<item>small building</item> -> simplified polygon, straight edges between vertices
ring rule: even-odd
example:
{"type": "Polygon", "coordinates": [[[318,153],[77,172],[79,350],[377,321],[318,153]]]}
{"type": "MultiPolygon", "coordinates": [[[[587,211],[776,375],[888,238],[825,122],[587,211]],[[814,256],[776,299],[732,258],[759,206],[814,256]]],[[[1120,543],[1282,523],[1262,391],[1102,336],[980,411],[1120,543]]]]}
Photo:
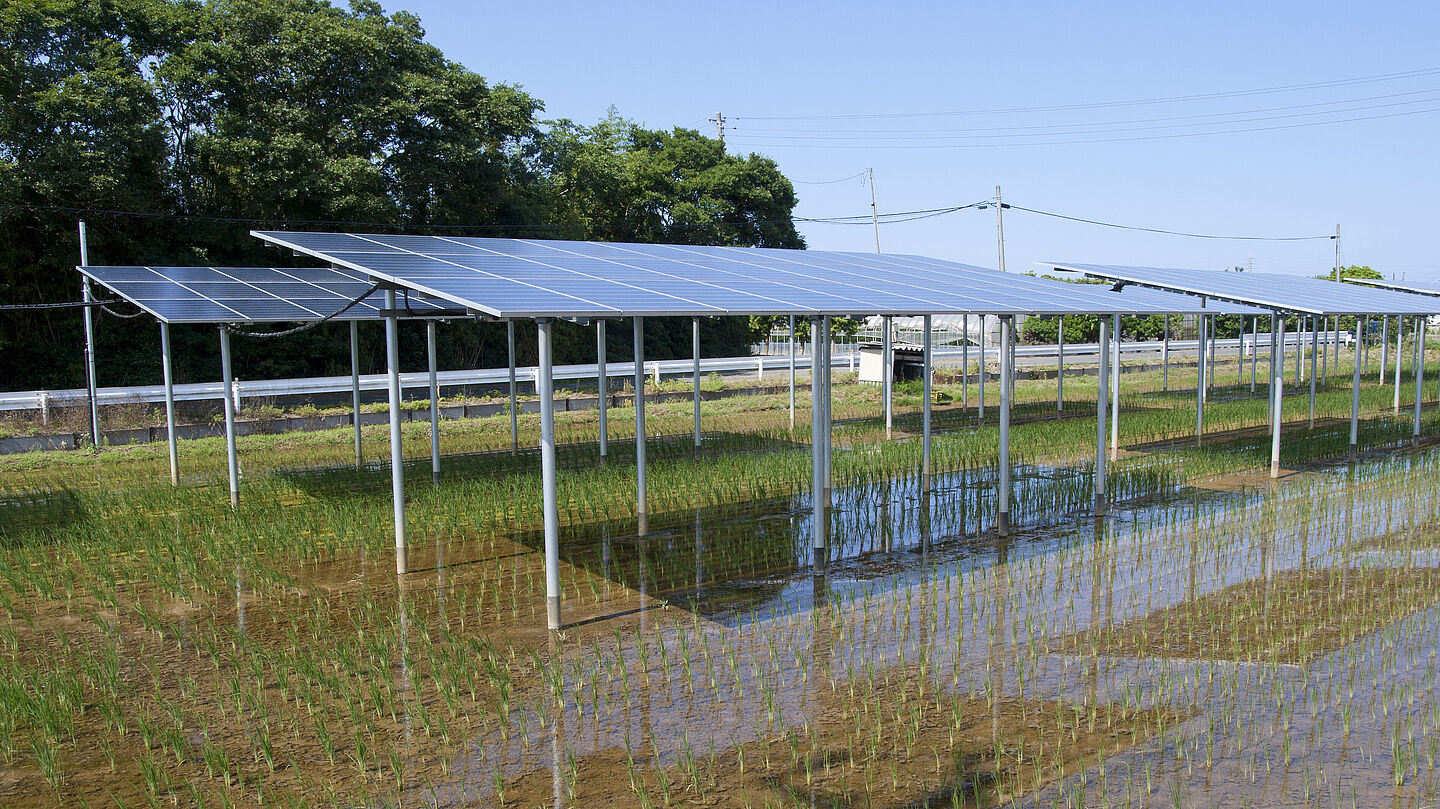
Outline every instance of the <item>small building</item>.
{"type": "MultiPolygon", "coordinates": [[[[918,380],[922,378],[923,370],[923,346],[901,343],[892,344],[892,381],[918,380]]],[[[884,380],[883,362],[883,344],[877,341],[861,342],[858,381],[880,385],[884,380]]]]}

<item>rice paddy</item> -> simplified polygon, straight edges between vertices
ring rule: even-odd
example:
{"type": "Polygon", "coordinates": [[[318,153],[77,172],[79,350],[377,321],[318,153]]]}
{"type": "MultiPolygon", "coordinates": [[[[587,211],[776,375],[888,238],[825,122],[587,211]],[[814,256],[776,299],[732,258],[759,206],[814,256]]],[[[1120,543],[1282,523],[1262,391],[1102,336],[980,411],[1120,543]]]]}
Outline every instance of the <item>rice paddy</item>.
{"type": "MultiPolygon", "coordinates": [[[[511,453],[508,417],[442,423],[443,480],[430,484],[428,424],[408,424],[410,575],[395,578],[386,466],[352,464],[351,431],[242,438],[241,507],[228,508],[221,441],[182,443],[182,486],[171,487],[163,446],[0,458],[0,804],[8,806],[623,806],[826,807],[1283,805],[1421,807],[1440,801],[1434,760],[1440,752],[1440,505],[1436,410],[1423,412],[1421,442],[1411,441],[1411,413],[1372,372],[1364,379],[1359,456],[1349,457],[1349,369],[1320,387],[1313,430],[1305,398],[1286,397],[1282,479],[1270,482],[1265,385],[1250,395],[1247,368],[1219,368],[1200,447],[1194,442],[1194,372],[1124,374],[1119,457],[1109,468],[1110,515],[1093,518],[1094,378],[1067,378],[1065,411],[1056,413],[1053,380],[1017,384],[1011,533],[997,535],[995,408],[978,417],[976,383],[942,377],[930,489],[921,488],[918,390],[897,391],[896,440],[885,441],[877,390],[836,377],[834,476],[823,576],[810,545],[813,508],[806,392],[792,430],[784,392],[706,402],[702,450],[692,448],[689,402],[649,407],[649,532],[636,535],[632,412],[611,410],[608,462],[598,463],[593,412],[559,414],[564,631],[546,632],[536,417],[521,417],[521,452],[511,453]]],[[[366,432],[366,457],[382,456],[384,432],[366,432]]]]}

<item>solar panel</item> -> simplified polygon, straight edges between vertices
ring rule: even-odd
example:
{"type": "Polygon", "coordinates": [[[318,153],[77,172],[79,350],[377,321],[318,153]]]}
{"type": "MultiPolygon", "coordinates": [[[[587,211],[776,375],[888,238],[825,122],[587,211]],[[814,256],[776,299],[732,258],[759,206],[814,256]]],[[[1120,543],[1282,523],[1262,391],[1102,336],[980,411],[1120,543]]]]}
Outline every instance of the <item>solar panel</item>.
{"type": "Polygon", "coordinates": [[[1358,284],[1377,288],[1435,297],[1440,297],[1440,283],[1432,282],[1423,282],[1411,283],[1395,282],[1378,279],[1347,279],[1349,283],[1358,284]]]}
{"type": "Polygon", "coordinates": [[[1102,292],[956,263],[914,256],[731,247],[337,233],[251,231],[261,240],[500,318],[656,316],[667,315],[963,314],[1188,313],[1201,311],[1197,303],[1178,299],[1161,304],[1117,299],[1102,292]]]}
{"type": "Polygon", "coordinates": [[[1256,306],[1323,316],[1361,314],[1390,315],[1425,315],[1440,312],[1440,301],[1423,296],[1383,289],[1370,288],[1313,278],[1246,272],[1241,273],[1183,269],[1046,262],[1045,266],[1082,273],[1091,277],[1133,283],[1145,286],[1256,306]]]}
{"type": "MultiPolygon", "coordinates": [[[[365,274],[349,270],[316,268],[86,266],[77,268],[94,281],[150,313],[159,320],[171,323],[253,323],[314,321],[325,318],[371,290],[374,284],[365,274]]],[[[384,293],[376,292],[335,319],[342,320],[362,320],[379,319],[384,293]]],[[[449,307],[446,302],[410,295],[408,305],[419,316],[449,307]]],[[[398,306],[407,306],[403,297],[398,306]]]]}

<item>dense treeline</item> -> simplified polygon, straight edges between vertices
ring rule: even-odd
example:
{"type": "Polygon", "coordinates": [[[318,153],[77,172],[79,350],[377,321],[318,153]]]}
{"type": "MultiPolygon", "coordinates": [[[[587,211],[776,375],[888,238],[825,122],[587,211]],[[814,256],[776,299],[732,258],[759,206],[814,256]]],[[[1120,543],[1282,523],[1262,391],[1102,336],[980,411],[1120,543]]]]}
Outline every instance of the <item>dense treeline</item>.
{"type": "MultiPolygon", "coordinates": [[[[347,11],[313,0],[11,0],[0,5],[0,303],[75,301],[79,296],[77,219],[87,220],[92,264],[284,265],[296,259],[264,248],[246,233],[253,227],[804,247],[790,219],[794,189],[769,158],[727,155],[721,143],[685,129],[650,130],[614,115],[594,125],[542,120],[543,103],[518,87],[489,83],[424,42],[420,20],[404,12],[387,16],[373,0],[354,0],[347,11]]],[[[0,388],[76,387],[82,383],[80,314],[75,310],[0,312],[0,388]]],[[[348,373],[347,330],[336,324],[281,341],[236,341],[236,373],[247,378],[348,373]]],[[[149,317],[127,320],[99,315],[100,384],[154,382],[159,376],[158,330],[149,317]]],[[[442,329],[442,367],[504,365],[504,325],[455,322],[442,329]]],[[[175,329],[177,376],[183,381],[218,377],[218,341],[214,327],[175,329]]],[[[654,358],[689,354],[689,322],[647,322],[647,352],[654,358]]],[[[744,353],[747,323],[723,320],[704,323],[707,355],[744,353]]],[[[557,330],[557,363],[593,359],[593,331],[568,326],[557,330]]],[[[366,370],[383,367],[380,327],[362,327],[366,370]]],[[[406,370],[424,367],[420,327],[403,332],[406,370]]],[[[608,330],[613,357],[630,352],[628,324],[608,330]]],[[[521,361],[534,358],[533,324],[522,329],[521,361]]]]}

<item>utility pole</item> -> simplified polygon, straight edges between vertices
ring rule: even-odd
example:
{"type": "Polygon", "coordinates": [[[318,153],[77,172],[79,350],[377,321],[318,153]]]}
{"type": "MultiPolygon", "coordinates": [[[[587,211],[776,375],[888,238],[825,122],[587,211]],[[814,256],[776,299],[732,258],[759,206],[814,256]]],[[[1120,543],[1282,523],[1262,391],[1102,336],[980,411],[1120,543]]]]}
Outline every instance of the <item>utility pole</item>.
{"type": "Polygon", "coordinates": [[[1341,281],[1340,272],[1340,225],[1337,224],[1334,238],[1335,244],[1335,261],[1334,280],[1337,284],[1341,281]]]}
{"type": "Polygon", "coordinates": [[[998,267],[1001,272],[1006,272],[1003,224],[1003,205],[1001,199],[1001,187],[996,185],[995,201],[997,216],[998,267]]]}
{"type": "Polygon", "coordinates": [[[725,118],[722,112],[717,112],[714,117],[708,120],[716,125],[716,135],[722,146],[725,140],[724,131],[725,118]]]}
{"type": "Polygon", "coordinates": [[[878,222],[878,208],[876,197],[873,168],[867,168],[868,181],[872,194],[872,222],[874,229],[876,248],[877,255],[881,253],[880,240],[880,234],[878,222]]]}

